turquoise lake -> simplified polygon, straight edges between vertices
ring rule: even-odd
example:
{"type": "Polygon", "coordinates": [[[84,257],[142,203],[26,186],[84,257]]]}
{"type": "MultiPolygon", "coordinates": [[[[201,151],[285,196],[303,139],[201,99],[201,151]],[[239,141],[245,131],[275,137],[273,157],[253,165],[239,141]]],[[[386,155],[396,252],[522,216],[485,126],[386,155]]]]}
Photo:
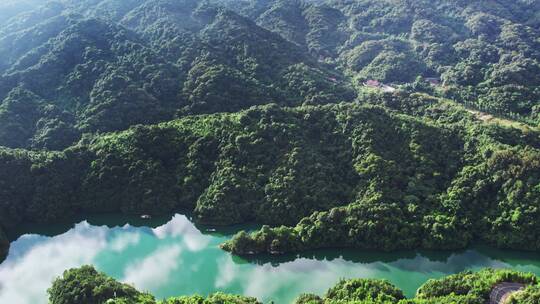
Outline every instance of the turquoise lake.
{"type": "Polygon", "coordinates": [[[218,291],[254,296],[265,302],[290,303],[300,294],[305,292],[322,294],[342,278],[380,278],[388,280],[403,290],[407,296],[413,296],[417,288],[430,278],[436,278],[468,269],[477,269],[487,267],[508,268],[540,274],[540,254],[497,250],[482,247],[456,252],[415,252],[411,251],[392,253],[365,252],[357,250],[328,250],[276,257],[240,258],[223,251],[217,246],[232,236],[240,227],[223,230],[196,226],[185,215],[176,215],[171,218],[151,220],[147,222],[139,219],[104,217],[90,218],[74,225],[35,227],[26,227],[32,234],[22,231],[12,245],[7,259],[0,266],[0,303],[38,304],[47,302],[46,291],[53,279],[69,268],[89,264],[119,280],[133,285],[141,290],[150,292],[159,298],[182,295],[200,294],[205,295],[218,291]],[[125,224],[113,227],[112,222],[125,224]]]}

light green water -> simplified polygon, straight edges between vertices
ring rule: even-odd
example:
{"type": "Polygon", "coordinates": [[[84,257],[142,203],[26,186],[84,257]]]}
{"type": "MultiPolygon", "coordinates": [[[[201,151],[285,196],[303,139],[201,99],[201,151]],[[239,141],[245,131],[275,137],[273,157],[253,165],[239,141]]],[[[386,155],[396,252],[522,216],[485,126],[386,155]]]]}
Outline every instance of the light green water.
{"type": "MultiPolygon", "coordinates": [[[[230,237],[234,230],[216,232],[212,229],[197,227],[185,216],[177,215],[170,219],[147,222],[133,219],[123,226],[107,226],[111,219],[103,218],[84,221],[71,227],[55,227],[27,228],[42,234],[25,234],[14,241],[7,260],[0,265],[0,303],[38,304],[47,302],[46,291],[52,280],[65,269],[91,263],[100,270],[124,282],[132,284],[141,290],[148,291],[160,298],[172,296],[198,294],[206,295],[218,291],[254,296],[265,302],[290,303],[302,292],[321,294],[341,278],[385,278],[406,292],[407,296],[413,296],[417,288],[427,280],[470,269],[477,269],[487,267],[508,268],[540,274],[540,256],[536,254],[497,250],[480,247],[459,252],[438,253],[420,252],[379,253],[348,250],[330,250],[280,257],[261,257],[250,260],[233,256],[219,249],[218,245],[230,237]],[[138,227],[132,225],[148,225],[138,227]]],[[[112,220],[118,223],[126,220],[120,220],[116,217],[112,220]]]]}

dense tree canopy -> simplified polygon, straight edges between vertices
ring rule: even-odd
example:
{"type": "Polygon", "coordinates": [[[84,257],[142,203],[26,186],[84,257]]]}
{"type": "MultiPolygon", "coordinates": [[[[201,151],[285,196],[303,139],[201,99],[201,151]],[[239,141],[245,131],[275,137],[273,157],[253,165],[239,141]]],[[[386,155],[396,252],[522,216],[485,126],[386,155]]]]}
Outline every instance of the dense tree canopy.
{"type": "Polygon", "coordinates": [[[445,304],[456,303],[479,304],[488,303],[491,291],[497,283],[521,283],[527,286],[525,290],[512,296],[508,303],[535,303],[538,299],[538,282],[536,277],[530,274],[501,270],[486,269],[475,273],[466,272],[427,282],[419,288],[415,298],[409,299],[404,298],[402,292],[386,281],[370,280],[343,280],[334,287],[328,290],[324,297],[307,294],[301,296],[296,300],[296,304],[354,304],[358,303],[367,304],[423,304],[432,303],[445,304]]]}
{"type": "Polygon", "coordinates": [[[23,4],[15,5],[22,13],[16,14],[4,25],[0,24],[0,120],[5,121],[0,127],[0,145],[17,148],[61,150],[76,142],[83,133],[105,132],[126,129],[135,124],[150,124],[190,114],[238,111],[259,104],[278,103],[289,106],[352,100],[356,96],[339,71],[334,71],[280,36],[262,28],[249,19],[215,4],[193,0],[109,1],[62,0],[45,4],[33,10],[23,4]]]}
{"type": "Polygon", "coordinates": [[[78,269],[74,269],[66,270],[61,278],[56,279],[48,290],[50,303],[55,304],[73,304],[77,303],[100,304],[105,302],[110,299],[114,299],[112,303],[142,303],[155,303],[154,298],[150,295],[141,293],[134,288],[128,285],[120,283],[104,274],[97,272],[92,266],[84,266],[78,269]]]}
{"type": "Polygon", "coordinates": [[[54,304],[101,304],[105,303],[110,304],[261,304],[255,298],[219,293],[211,295],[206,298],[199,296],[187,296],[165,299],[161,301],[156,301],[152,295],[140,292],[130,285],[124,284],[117,281],[103,273],[98,272],[91,266],[84,266],[80,268],[66,270],[62,277],[56,279],[48,290],[49,296],[49,303],[54,304]]]}
{"type": "Polygon", "coordinates": [[[191,209],[199,222],[226,225],[253,221],[270,225],[252,234],[243,233],[224,245],[225,249],[241,254],[265,252],[278,253],[326,247],[349,247],[389,250],[412,248],[447,249],[464,247],[474,241],[480,240],[498,247],[531,250],[540,249],[539,216],[537,205],[540,164],[538,132],[530,129],[523,130],[483,122],[459,106],[422,94],[399,94],[371,95],[365,102],[372,105],[348,104],[284,108],[274,105],[255,107],[241,112],[191,116],[158,125],[133,127],[123,132],[84,137],[80,143],[62,152],[34,152],[23,150],[2,149],[0,167],[0,224],[8,231],[24,222],[49,222],[82,212],[115,212],[155,214],[191,209]]]}
{"type": "Polygon", "coordinates": [[[93,1],[59,0],[39,6],[35,0],[10,1],[0,7],[5,17],[0,25],[0,117],[4,122],[0,128],[0,145],[17,148],[60,150],[76,142],[84,133],[123,130],[133,125],[155,123],[190,114],[238,111],[254,105],[273,103],[290,106],[351,101],[356,95],[351,86],[362,92],[361,82],[372,78],[395,86],[413,83],[418,76],[436,78],[443,82],[430,93],[456,100],[474,108],[535,124],[539,124],[540,74],[540,17],[532,12],[540,11],[537,1],[457,1],[357,0],[284,1],[278,0],[238,1],[220,0],[199,1],[193,0],[99,0],[93,1]]]}
{"type": "Polygon", "coordinates": [[[375,79],[390,83],[411,83],[419,76],[440,78],[445,83],[437,89],[437,93],[491,113],[510,116],[538,125],[539,121],[536,106],[540,99],[538,92],[537,73],[533,72],[538,67],[540,44],[540,24],[538,12],[540,8],[538,1],[450,1],[368,0],[270,1],[261,0],[257,1],[224,1],[225,5],[257,21],[259,25],[277,33],[323,60],[342,66],[347,74],[364,79],[375,79]],[[528,65],[519,65],[526,61],[528,65]]]}
{"type": "MultiPolygon", "coordinates": [[[[82,213],[114,212],[156,214],[188,210],[198,222],[225,225],[254,222],[265,226],[251,233],[241,232],[221,247],[236,254],[281,253],[329,247],[347,247],[378,250],[463,248],[476,241],[502,248],[540,251],[540,68],[540,2],[524,0],[376,0],[57,0],[5,0],[0,2],[0,261],[10,247],[6,236],[22,223],[50,223],[82,213]]],[[[342,281],[323,298],[305,294],[298,303],[430,303],[435,298],[442,303],[480,303],[491,284],[501,279],[529,280],[527,275],[485,271],[475,275],[469,273],[427,283],[415,300],[404,299],[400,291],[384,281],[342,281]],[[482,282],[470,287],[469,280],[482,282]]],[[[154,303],[153,297],[116,282],[88,267],[68,272],[51,287],[52,303],[103,302],[113,293],[122,294],[111,303],[154,303]],[[76,279],[86,283],[80,286],[72,283],[76,279]]],[[[199,296],[169,299],[162,303],[257,303],[256,299],[219,294],[204,298],[199,296]]],[[[535,303],[539,293],[536,284],[510,300],[535,303]]]]}
{"type": "MultiPolygon", "coordinates": [[[[518,303],[522,304],[537,303],[539,286],[537,277],[531,274],[504,270],[485,269],[475,273],[471,272],[465,272],[435,280],[430,280],[420,287],[414,298],[406,299],[402,291],[386,281],[369,279],[360,279],[342,280],[328,290],[324,296],[309,294],[300,295],[294,304],[426,304],[430,303],[447,304],[463,303],[472,304],[484,304],[489,300],[491,290],[499,283],[520,283],[526,286],[524,290],[510,296],[508,303],[518,303]]],[[[155,300],[151,295],[137,291],[133,287],[118,282],[90,266],[85,266],[65,271],[62,277],[56,279],[49,291],[49,303],[55,304],[102,303],[127,304],[260,304],[256,298],[219,293],[204,297],[198,295],[164,299],[160,301],[155,300]]]]}

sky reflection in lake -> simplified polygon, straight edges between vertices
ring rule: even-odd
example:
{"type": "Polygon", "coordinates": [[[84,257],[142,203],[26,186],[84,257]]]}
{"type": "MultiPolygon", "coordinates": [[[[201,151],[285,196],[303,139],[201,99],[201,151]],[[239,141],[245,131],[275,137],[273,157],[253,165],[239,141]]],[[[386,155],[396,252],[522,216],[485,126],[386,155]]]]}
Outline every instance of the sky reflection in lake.
{"type": "Polygon", "coordinates": [[[254,296],[264,301],[273,300],[277,303],[289,303],[302,292],[311,292],[321,294],[341,278],[382,278],[390,280],[412,297],[417,288],[428,279],[438,277],[472,268],[495,267],[513,268],[540,274],[540,258],[535,254],[520,253],[480,248],[453,253],[425,253],[407,252],[387,254],[352,251],[324,251],[279,257],[260,257],[248,260],[233,256],[219,249],[218,245],[230,236],[226,234],[202,232],[183,215],[176,215],[168,222],[155,228],[128,226],[110,228],[106,226],[92,225],[85,221],[75,225],[72,229],[58,236],[47,237],[34,234],[21,236],[13,243],[7,260],[0,265],[0,303],[38,304],[47,302],[46,290],[50,285],[52,280],[68,268],[89,264],[93,264],[100,270],[122,281],[154,294],[160,298],[178,295],[199,293],[204,295],[217,291],[236,293],[254,296]]]}

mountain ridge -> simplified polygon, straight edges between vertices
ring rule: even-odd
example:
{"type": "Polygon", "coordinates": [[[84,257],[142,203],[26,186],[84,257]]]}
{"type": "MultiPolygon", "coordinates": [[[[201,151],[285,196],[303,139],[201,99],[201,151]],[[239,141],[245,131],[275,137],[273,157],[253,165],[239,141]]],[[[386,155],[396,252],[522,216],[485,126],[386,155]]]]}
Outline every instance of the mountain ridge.
{"type": "MultiPolygon", "coordinates": [[[[44,21],[27,24],[27,28],[0,38],[4,46],[5,59],[0,88],[0,95],[5,97],[16,87],[22,87],[48,102],[53,101],[75,118],[76,123],[70,126],[74,133],[120,130],[138,123],[153,123],[170,119],[177,115],[208,112],[235,111],[260,103],[279,102],[287,97],[287,103],[299,104],[317,98],[311,94],[299,93],[289,88],[287,82],[292,73],[301,73],[327,88],[319,87],[332,96],[349,100],[354,96],[351,90],[340,84],[335,84],[328,78],[340,77],[307,56],[279,36],[258,27],[250,20],[223,9],[195,1],[145,1],[127,12],[118,23],[106,19],[82,18],[78,15],[66,15],[62,9],[55,10],[59,15],[44,13],[40,9],[35,19],[44,18],[44,21]],[[236,91],[230,89],[230,97],[221,97],[217,93],[230,82],[238,82],[236,91]],[[185,16],[196,19],[199,25],[184,27],[185,16]],[[128,20],[145,20],[139,14],[152,17],[140,26],[128,20]],[[120,109],[128,107],[131,114],[122,118],[120,109]],[[159,34],[155,30],[171,27],[172,32],[159,34]],[[119,91],[126,88],[134,92],[122,95],[119,91]],[[141,100],[138,104],[128,105],[132,98],[141,100]],[[215,44],[228,45],[227,49],[214,48],[215,44]],[[170,11],[171,5],[182,15],[176,15],[170,11]],[[167,38],[172,34],[182,39],[177,41],[167,38]],[[183,6],[191,2],[192,13],[183,6]],[[113,83],[109,80],[113,74],[119,74],[113,83]],[[231,103],[238,99],[247,99],[242,103],[231,103]],[[40,76],[46,70],[50,77],[40,76]],[[21,43],[30,40],[34,45],[21,43]],[[153,9],[163,12],[161,17],[153,9]],[[120,114],[119,119],[111,116],[120,114]],[[269,56],[261,56],[264,51],[269,56]]],[[[38,148],[63,149],[73,142],[60,145],[34,146],[38,148]]],[[[57,8],[64,8],[70,5],[48,4],[57,8]]],[[[2,145],[16,147],[5,141],[0,141],[2,145]]],[[[17,147],[31,148],[31,144],[17,147]]],[[[90,17],[95,13],[86,12],[90,17]]]]}

